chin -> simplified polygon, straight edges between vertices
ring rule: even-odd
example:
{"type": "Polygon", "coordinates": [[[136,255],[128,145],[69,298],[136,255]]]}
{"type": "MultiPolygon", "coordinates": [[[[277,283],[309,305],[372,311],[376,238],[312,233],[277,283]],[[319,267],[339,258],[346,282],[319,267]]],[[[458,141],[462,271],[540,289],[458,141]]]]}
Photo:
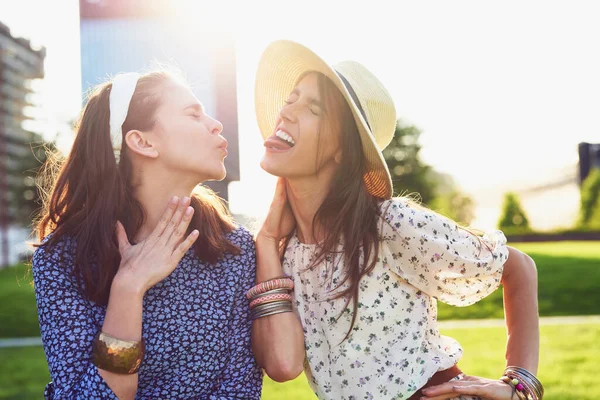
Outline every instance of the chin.
{"type": "Polygon", "coordinates": [[[223,180],[226,176],[227,172],[224,165],[210,170],[204,169],[200,171],[197,171],[196,175],[201,178],[201,182],[210,181],[219,181],[223,180]]]}
{"type": "Polygon", "coordinates": [[[277,176],[282,176],[283,170],[282,171],[283,168],[277,166],[277,164],[267,159],[267,155],[261,160],[260,164],[261,168],[266,172],[272,175],[277,176]]]}
{"type": "Polygon", "coordinates": [[[220,181],[226,178],[227,173],[226,169],[223,165],[221,169],[215,170],[210,180],[216,181],[220,181]]]}
{"type": "Polygon", "coordinates": [[[260,167],[267,173],[272,175],[279,176],[278,172],[278,168],[277,168],[263,158],[260,162],[260,167]]]}

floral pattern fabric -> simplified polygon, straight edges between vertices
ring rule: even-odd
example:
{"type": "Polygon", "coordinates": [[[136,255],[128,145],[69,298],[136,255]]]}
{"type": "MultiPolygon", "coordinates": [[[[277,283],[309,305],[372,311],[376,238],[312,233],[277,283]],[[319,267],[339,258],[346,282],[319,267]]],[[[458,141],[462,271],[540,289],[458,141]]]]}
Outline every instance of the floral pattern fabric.
{"type": "Polygon", "coordinates": [[[345,297],[334,299],[336,293],[348,286],[343,281],[343,263],[339,251],[310,269],[318,245],[303,244],[293,235],[286,250],[283,265],[285,273],[294,278],[294,307],[301,320],[305,336],[306,359],[305,370],[311,387],[320,399],[350,400],[367,399],[406,399],[426,383],[435,372],[449,368],[458,362],[463,350],[455,339],[440,335],[437,326],[437,300],[456,306],[468,306],[494,292],[499,286],[508,251],[504,235],[499,230],[479,238],[444,217],[402,198],[397,198],[380,203],[380,249],[375,268],[360,281],[356,321],[349,337],[345,340],[352,318],[352,303],[347,307],[345,297]]]}
{"type": "MultiPolygon", "coordinates": [[[[254,285],[256,264],[254,243],[250,234],[241,228],[229,234],[229,239],[242,250],[240,255],[225,254],[215,265],[200,262],[192,250],[188,251],[177,267],[169,276],[149,290],[144,297],[142,334],[146,348],[144,359],[140,368],[136,399],[260,399],[262,384],[262,371],[256,364],[251,348],[249,310],[245,292],[254,285]]],[[[42,246],[35,251],[32,267],[42,339],[52,379],[45,392],[46,399],[118,399],[90,361],[93,338],[102,326],[106,308],[87,300],[72,274],[75,242],[64,238],[59,244],[51,249],[42,246]]]]}

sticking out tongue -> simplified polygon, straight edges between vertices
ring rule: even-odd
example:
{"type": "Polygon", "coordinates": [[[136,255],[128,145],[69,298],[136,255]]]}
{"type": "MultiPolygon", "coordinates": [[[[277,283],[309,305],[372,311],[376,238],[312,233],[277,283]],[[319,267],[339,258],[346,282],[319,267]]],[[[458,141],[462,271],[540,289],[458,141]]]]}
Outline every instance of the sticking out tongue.
{"type": "Polygon", "coordinates": [[[264,146],[268,148],[271,148],[277,150],[288,150],[292,148],[291,144],[284,140],[276,136],[271,136],[265,141],[264,146]]]}

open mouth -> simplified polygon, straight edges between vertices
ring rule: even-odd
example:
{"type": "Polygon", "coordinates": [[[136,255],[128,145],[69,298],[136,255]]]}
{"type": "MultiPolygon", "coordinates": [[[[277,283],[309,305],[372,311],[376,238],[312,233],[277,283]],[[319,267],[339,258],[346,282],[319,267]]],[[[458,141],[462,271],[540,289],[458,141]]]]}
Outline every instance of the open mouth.
{"type": "Polygon", "coordinates": [[[268,149],[279,151],[285,151],[289,150],[295,146],[295,142],[293,138],[286,132],[281,130],[277,130],[277,131],[274,135],[270,137],[265,141],[264,146],[268,149]]]}

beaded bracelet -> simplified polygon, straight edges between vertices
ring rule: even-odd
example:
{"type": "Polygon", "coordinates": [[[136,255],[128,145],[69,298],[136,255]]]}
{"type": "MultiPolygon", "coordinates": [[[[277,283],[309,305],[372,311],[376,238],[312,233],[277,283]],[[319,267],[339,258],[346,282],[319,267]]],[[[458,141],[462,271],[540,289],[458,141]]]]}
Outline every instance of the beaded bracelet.
{"type": "Polygon", "coordinates": [[[504,382],[507,383],[513,387],[513,395],[516,393],[520,399],[529,400],[540,400],[543,398],[544,390],[540,381],[532,374],[524,368],[510,366],[505,369],[504,376],[500,379],[504,382]]]}
{"type": "Polygon", "coordinates": [[[520,400],[527,400],[527,396],[523,393],[522,389],[523,389],[521,384],[519,383],[517,379],[511,379],[510,377],[504,376],[499,379],[501,380],[512,387],[513,391],[511,395],[511,400],[512,400],[515,394],[516,394],[519,399],[520,400]]]}
{"type": "Polygon", "coordinates": [[[525,369],[520,367],[510,366],[505,369],[505,375],[518,378],[520,382],[530,388],[532,394],[538,399],[542,399],[544,394],[544,390],[543,386],[539,380],[532,373],[525,369]]]}
{"type": "Polygon", "coordinates": [[[277,278],[262,282],[256,285],[247,291],[246,295],[247,299],[251,300],[254,296],[276,289],[286,289],[291,290],[295,287],[293,281],[289,276],[284,278],[277,278]]]}

